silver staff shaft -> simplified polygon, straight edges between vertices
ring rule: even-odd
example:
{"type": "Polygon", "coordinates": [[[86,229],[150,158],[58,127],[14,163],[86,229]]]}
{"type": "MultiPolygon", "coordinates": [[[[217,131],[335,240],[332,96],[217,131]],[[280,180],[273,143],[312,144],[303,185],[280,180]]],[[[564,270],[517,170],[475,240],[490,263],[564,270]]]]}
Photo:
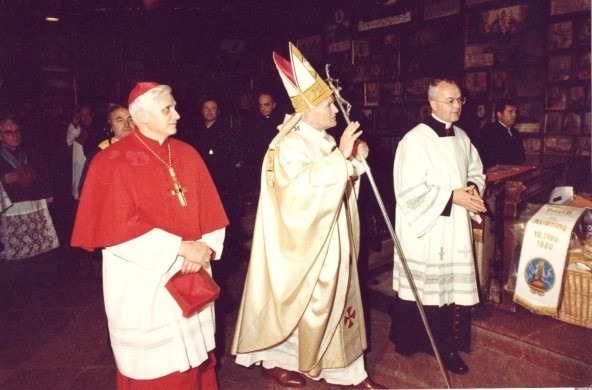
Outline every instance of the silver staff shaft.
{"type": "MultiPolygon", "coordinates": [[[[403,251],[399,240],[395,232],[385,207],[369,166],[365,158],[361,155],[361,161],[384,219],[389,232],[394,244],[395,251],[398,253],[400,261],[414,297],[420,316],[436,358],[439,367],[445,382],[448,389],[452,389],[449,377],[444,365],[426,316],[424,308],[406,258],[403,251]]],[[[330,64],[326,64],[325,69],[327,77],[327,81],[335,96],[335,99],[342,113],[347,124],[351,123],[349,116],[349,112],[351,108],[351,104],[342,97],[340,93],[340,88],[333,83],[338,82],[330,77],[329,70],[330,64]]]]}

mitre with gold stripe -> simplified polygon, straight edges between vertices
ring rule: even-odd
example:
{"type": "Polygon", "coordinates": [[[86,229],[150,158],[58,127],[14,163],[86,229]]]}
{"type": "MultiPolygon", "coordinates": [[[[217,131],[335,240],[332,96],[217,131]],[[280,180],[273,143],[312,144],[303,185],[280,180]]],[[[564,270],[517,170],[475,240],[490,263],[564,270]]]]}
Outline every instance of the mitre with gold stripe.
{"type": "Polygon", "coordinates": [[[295,45],[289,42],[289,48],[290,62],[275,52],[273,52],[273,59],[296,112],[300,113],[304,112],[317,105],[333,93],[325,82],[313,68],[300,52],[295,45]]]}

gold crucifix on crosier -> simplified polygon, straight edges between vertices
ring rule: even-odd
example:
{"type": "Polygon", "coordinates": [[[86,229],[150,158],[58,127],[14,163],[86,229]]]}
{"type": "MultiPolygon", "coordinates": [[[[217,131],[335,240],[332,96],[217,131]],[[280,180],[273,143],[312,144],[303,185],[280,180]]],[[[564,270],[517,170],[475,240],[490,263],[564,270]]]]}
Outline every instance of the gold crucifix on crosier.
{"type": "Polygon", "coordinates": [[[187,204],[186,197],[185,199],[184,193],[188,191],[187,190],[184,186],[183,188],[177,179],[175,172],[173,168],[169,166],[169,172],[173,180],[174,188],[174,189],[170,191],[173,196],[177,196],[182,207],[185,207],[187,204]]]}

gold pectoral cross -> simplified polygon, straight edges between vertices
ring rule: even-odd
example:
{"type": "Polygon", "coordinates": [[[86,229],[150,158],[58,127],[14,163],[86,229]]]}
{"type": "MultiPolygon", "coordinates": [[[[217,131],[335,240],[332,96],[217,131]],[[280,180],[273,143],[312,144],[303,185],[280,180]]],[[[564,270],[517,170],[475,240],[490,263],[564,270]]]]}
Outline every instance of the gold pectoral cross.
{"type": "Polygon", "coordinates": [[[186,188],[181,186],[181,185],[177,179],[173,168],[169,166],[169,172],[173,180],[174,188],[174,189],[170,191],[173,196],[177,196],[182,207],[185,207],[187,204],[186,197],[185,199],[184,193],[188,191],[187,190],[186,188]]]}

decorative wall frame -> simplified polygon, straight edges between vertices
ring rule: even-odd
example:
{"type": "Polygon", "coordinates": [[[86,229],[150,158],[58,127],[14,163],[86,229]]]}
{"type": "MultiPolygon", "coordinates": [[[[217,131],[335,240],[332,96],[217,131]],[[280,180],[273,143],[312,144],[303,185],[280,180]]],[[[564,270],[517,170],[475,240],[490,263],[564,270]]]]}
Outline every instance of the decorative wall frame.
{"type": "Polygon", "coordinates": [[[498,70],[492,71],[491,76],[491,95],[492,99],[507,98],[513,96],[513,75],[512,70],[508,69],[502,69],[498,70]]]}
{"type": "Polygon", "coordinates": [[[494,65],[495,59],[493,49],[491,45],[487,44],[475,44],[471,45],[467,45],[465,48],[464,67],[466,68],[481,67],[485,67],[494,65]]]}
{"type": "Polygon", "coordinates": [[[460,0],[425,0],[423,4],[423,20],[425,21],[434,19],[458,14],[460,11],[460,0]]]}
{"type": "Polygon", "coordinates": [[[592,150],[591,138],[588,136],[584,137],[576,137],[575,140],[575,152],[576,156],[591,156],[591,148],[592,150]]]}
{"type": "Polygon", "coordinates": [[[587,88],[581,85],[575,85],[569,87],[567,91],[567,109],[572,110],[582,110],[586,108],[586,102],[587,88]]]}
{"type": "Polygon", "coordinates": [[[544,144],[544,154],[561,155],[573,155],[573,138],[569,137],[546,137],[544,144]]]}
{"type": "Polygon", "coordinates": [[[548,82],[568,81],[571,77],[571,55],[568,54],[564,55],[552,56],[548,58],[548,82]]]}
{"type": "Polygon", "coordinates": [[[485,42],[494,39],[507,39],[522,34],[528,30],[533,21],[531,9],[529,5],[521,4],[512,6],[481,11],[476,14],[469,17],[468,22],[468,34],[471,42],[485,42]]]}
{"type": "Polygon", "coordinates": [[[541,119],[544,112],[542,103],[539,101],[529,101],[527,102],[518,102],[518,113],[517,124],[515,125],[516,129],[522,133],[538,133],[540,130],[541,119]]]}
{"type": "Polygon", "coordinates": [[[487,93],[488,87],[488,71],[479,71],[477,72],[469,72],[465,74],[465,88],[469,95],[473,97],[483,95],[487,93]]]}
{"type": "Polygon", "coordinates": [[[381,95],[381,101],[388,105],[393,104],[399,104],[404,102],[404,86],[403,81],[389,81],[380,83],[381,95]]]}
{"type": "Polygon", "coordinates": [[[330,20],[326,27],[324,36],[325,50],[327,54],[337,53],[351,50],[351,24],[352,24],[350,11],[343,8],[334,10],[334,11],[331,15],[330,20]]]}
{"type": "Polygon", "coordinates": [[[413,101],[418,102],[427,101],[427,92],[430,81],[431,83],[431,78],[419,78],[413,79],[405,83],[405,95],[406,101],[413,101]]]}
{"type": "Polygon", "coordinates": [[[571,48],[573,44],[573,23],[570,19],[570,21],[564,21],[552,23],[548,26],[547,39],[547,50],[566,49],[571,48]]]}
{"type": "Polygon", "coordinates": [[[560,134],[562,131],[563,117],[561,112],[547,112],[545,116],[545,134],[560,134]]]}
{"type": "Polygon", "coordinates": [[[563,132],[569,134],[580,134],[582,130],[583,123],[582,118],[580,113],[576,112],[570,112],[566,113],[564,122],[563,127],[563,132]]]}
{"type": "Polygon", "coordinates": [[[380,93],[380,86],[378,81],[373,81],[364,83],[364,107],[375,107],[379,106],[380,100],[379,101],[380,93]]]}
{"type": "Polygon", "coordinates": [[[560,86],[553,86],[547,89],[546,100],[546,110],[565,110],[567,106],[567,88],[560,86]]]}
{"type": "Polygon", "coordinates": [[[589,10],[591,5],[590,0],[550,0],[550,15],[560,15],[577,12],[589,10]]]}
{"type": "Polygon", "coordinates": [[[535,154],[540,154],[542,147],[542,145],[541,138],[537,137],[523,137],[523,143],[524,149],[526,154],[537,155],[535,154]]]}

